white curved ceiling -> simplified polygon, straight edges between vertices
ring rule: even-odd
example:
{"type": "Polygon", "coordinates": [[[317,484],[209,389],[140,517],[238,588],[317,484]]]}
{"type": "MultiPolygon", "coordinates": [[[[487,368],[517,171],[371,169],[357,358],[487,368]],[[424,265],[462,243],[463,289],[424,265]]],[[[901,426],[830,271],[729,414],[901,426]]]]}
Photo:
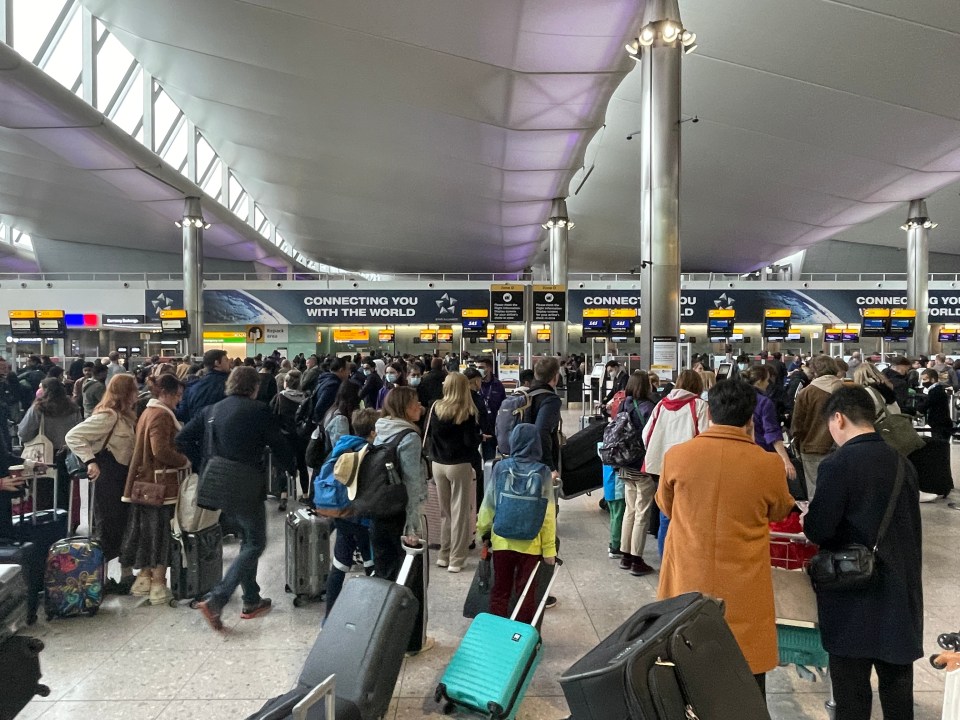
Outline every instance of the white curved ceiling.
{"type": "MultiPolygon", "coordinates": [[[[538,260],[551,198],[574,192],[591,166],[594,172],[567,205],[577,226],[572,232],[571,271],[628,269],[638,263],[639,144],[624,137],[638,128],[639,77],[631,69],[621,45],[636,31],[642,3],[635,0],[491,0],[318,2],[311,0],[156,0],[148,4],[115,0],[82,0],[159,80],[227,162],[289,242],[319,261],[358,270],[405,271],[515,270],[538,260]]],[[[749,270],[888,212],[960,180],[960,15],[954,0],[679,0],[684,24],[699,35],[699,50],[684,59],[683,109],[701,122],[683,124],[681,237],[684,270],[749,270]]]]}

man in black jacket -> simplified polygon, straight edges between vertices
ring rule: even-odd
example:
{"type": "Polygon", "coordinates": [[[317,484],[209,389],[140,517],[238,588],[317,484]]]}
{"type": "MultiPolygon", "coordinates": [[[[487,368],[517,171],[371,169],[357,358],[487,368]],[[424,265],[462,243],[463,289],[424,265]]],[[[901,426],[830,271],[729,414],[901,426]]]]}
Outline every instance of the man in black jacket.
{"type": "Polygon", "coordinates": [[[820,589],[817,594],[819,620],[823,646],[829,654],[829,666],[837,708],[836,718],[868,719],[871,715],[872,694],[870,680],[872,669],[876,667],[883,717],[913,720],[913,662],[923,654],[923,602],[921,577],[922,541],[916,470],[876,434],[873,424],[875,412],[872,397],[861,387],[842,387],[830,395],[823,410],[831,435],[839,448],[824,459],[818,469],[817,490],[804,521],[805,536],[825,550],[838,550],[854,542],[873,548],[881,521],[893,493],[898,465],[904,468],[903,482],[888,529],[879,544],[876,577],[871,585],[861,590],[831,591],[820,589]]]}
{"type": "Polygon", "coordinates": [[[443,382],[447,375],[442,358],[435,357],[431,360],[429,372],[423,375],[420,384],[417,388],[418,397],[422,405],[427,408],[443,397],[443,382]]]}
{"type": "Polygon", "coordinates": [[[320,375],[316,385],[314,407],[312,418],[317,424],[321,423],[327,412],[333,405],[340,386],[349,376],[349,366],[346,361],[340,358],[334,358],[331,362],[328,371],[320,375]]]}
{"type": "Polygon", "coordinates": [[[892,361],[889,367],[885,368],[882,373],[891,383],[898,405],[903,413],[913,414],[913,404],[910,397],[907,376],[911,368],[911,363],[905,356],[897,356],[892,361]]]}
{"type": "Polygon", "coordinates": [[[176,409],[176,416],[182,422],[187,422],[203,408],[218,402],[225,397],[225,386],[231,367],[231,363],[225,351],[220,349],[212,349],[204,353],[202,361],[204,369],[204,375],[197,381],[187,386],[182,398],[176,409]]]}
{"type": "Polygon", "coordinates": [[[268,405],[256,400],[260,379],[255,368],[239,367],[231,372],[225,387],[227,397],[217,404],[203,408],[185,425],[176,437],[177,445],[201,471],[203,479],[198,499],[204,506],[222,508],[240,526],[242,538],[240,552],[221,580],[197,607],[214,630],[223,630],[221,612],[239,585],[242,589],[242,619],[251,619],[270,612],[272,601],[261,596],[257,581],[258,559],[265,549],[267,537],[263,482],[266,471],[263,461],[266,445],[271,448],[275,462],[290,472],[296,469],[295,456],[282,434],[273,414],[268,405]],[[195,447],[203,447],[202,458],[196,458],[195,447]],[[209,424],[211,442],[206,442],[209,424]]]}
{"type": "Polygon", "coordinates": [[[364,406],[370,408],[375,407],[376,400],[383,385],[383,381],[377,371],[376,365],[370,357],[363,358],[361,369],[361,378],[359,396],[360,401],[364,403],[364,406]]]}

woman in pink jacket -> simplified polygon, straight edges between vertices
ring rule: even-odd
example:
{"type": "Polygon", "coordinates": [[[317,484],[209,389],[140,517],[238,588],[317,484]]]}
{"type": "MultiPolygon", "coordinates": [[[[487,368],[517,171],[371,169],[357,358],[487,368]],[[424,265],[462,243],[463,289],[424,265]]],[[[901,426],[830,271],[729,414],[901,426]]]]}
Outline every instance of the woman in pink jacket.
{"type": "MultiPolygon", "coordinates": [[[[684,370],[679,376],[673,390],[662,400],[658,403],[643,430],[643,438],[646,451],[643,472],[658,477],[661,471],[664,454],[673,446],[691,440],[708,427],[709,419],[707,404],[700,396],[703,391],[703,383],[699,374],[692,370],[684,370]]],[[[657,536],[659,552],[662,558],[669,520],[664,514],[660,512],[660,522],[657,536]]]]}

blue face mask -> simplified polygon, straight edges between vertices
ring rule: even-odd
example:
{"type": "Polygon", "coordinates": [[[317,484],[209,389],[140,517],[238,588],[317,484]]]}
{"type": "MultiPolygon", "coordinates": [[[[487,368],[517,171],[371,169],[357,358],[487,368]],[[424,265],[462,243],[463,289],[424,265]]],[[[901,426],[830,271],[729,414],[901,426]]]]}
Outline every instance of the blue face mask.
{"type": "Polygon", "coordinates": [[[386,381],[392,383],[396,382],[398,378],[397,374],[393,373],[387,373],[385,376],[386,381]]]}
{"type": "Polygon", "coordinates": [[[420,376],[411,376],[409,379],[409,385],[413,387],[415,387],[419,386],[421,380],[420,376]]]}
{"type": "Polygon", "coordinates": [[[372,371],[368,369],[364,369],[363,371],[363,375],[366,376],[370,376],[372,373],[372,371]]]}

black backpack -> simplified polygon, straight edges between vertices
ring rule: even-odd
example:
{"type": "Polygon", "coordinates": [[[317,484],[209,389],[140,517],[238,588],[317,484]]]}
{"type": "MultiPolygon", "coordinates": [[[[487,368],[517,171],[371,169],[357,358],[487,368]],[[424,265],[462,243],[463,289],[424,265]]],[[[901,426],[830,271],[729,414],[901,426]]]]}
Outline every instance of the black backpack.
{"type": "Polygon", "coordinates": [[[314,400],[314,392],[307,393],[297,409],[294,419],[294,433],[302,440],[309,440],[318,424],[313,418],[314,400]]]}
{"type": "MultiPolygon", "coordinates": [[[[362,455],[356,474],[357,494],[352,503],[352,509],[356,515],[374,518],[393,517],[405,513],[408,497],[407,491],[401,476],[398,455],[398,448],[403,439],[412,433],[416,434],[416,430],[410,429],[399,433],[387,442],[379,445],[369,445],[355,452],[362,455]]],[[[338,458],[338,467],[344,455],[350,453],[345,453],[338,458]]]]}

